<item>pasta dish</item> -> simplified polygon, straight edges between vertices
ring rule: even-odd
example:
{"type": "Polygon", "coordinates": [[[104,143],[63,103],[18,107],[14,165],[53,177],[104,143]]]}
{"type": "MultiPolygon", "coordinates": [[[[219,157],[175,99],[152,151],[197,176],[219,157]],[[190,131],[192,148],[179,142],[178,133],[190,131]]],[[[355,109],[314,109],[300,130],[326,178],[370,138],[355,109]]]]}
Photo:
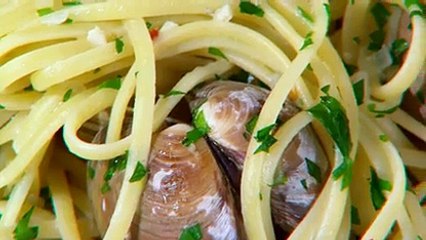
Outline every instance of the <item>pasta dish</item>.
{"type": "Polygon", "coordinates": [[[422,0],[172,0],[0,0],[0,239],[180,239],[266,239],[426,239],[426,2],[422,0]]]}

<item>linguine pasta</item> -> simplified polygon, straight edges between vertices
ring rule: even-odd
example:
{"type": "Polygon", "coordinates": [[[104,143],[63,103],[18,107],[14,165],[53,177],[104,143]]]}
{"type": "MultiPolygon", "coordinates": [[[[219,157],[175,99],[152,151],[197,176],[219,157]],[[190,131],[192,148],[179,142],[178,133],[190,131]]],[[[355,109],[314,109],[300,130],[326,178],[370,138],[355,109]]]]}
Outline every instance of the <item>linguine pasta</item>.
{"type": "MultiPolygon", "coordinates": [[[[241,210],[246,234],[249,239],[275,239],[270,203],[271,187],[280,158],[294,136],[309,123],[313,125],[327,153],[332,170],[319,196],[303,220],[289,235],[289,239],[348,239],[355,236],[361,239],[426,239],[426,148],[425,112],[421,120],[402,107],[405,93],[415,88],[418,94],[425,93],[426,25],[424,1],[378,1],[356,0],[345,1],[265,0],[245,2],[226,0],[151,1],[143,0],[74,1],[10,0],[0,2],[0,165],[0,239],[125,239],[146,184],[147,176],[138,181],[129,181],[139,165],[147,166],[153,134],[159,130],[166,119],[188,93],[200,84],[242,69],[271,89],[252,132],[256,132],[275,122],[286,99],[295,101],[302,111],[283,124],[273,136],[278,140],[267,152],[254,153],[261,143],[251,138],[244,164],[241,182],[241,210]],[[99,233],[94,220],[94,214],[86,191],[87,161],[103,161],[123,155],[127,150],[128,156],[123,182],[113,214],[105,234],[99,233]],[[346,154],[312,110],[325,95],[339,102],[347,119],[349,150],[346,154]],[[103,113],[105,109],[110,109],[109,118],[99,118],[102,124],[108,126],[105,143],[94,143],[84,137],[81,127],[103,113]],[[128,105],[133,108],[131,134],[125,137],[121,135],[128,105]],[[375,178],[379,183],[379,195],[385,197],[379,206],[373,188],[375,178]],[[401,27],[398,16],[406,18],[410,26],[401,27]],[[404,43],[408,46],[399,52],[396,43],[404,43]],[[398,32],[408,27],[409,37],[398,32]],[[346,169],[343,175],[335,176],[339,168],[346,169]],[[354,72],[345,71],[354,67],[354,72]]],[[[425,108],[424,97],[419,108],[425,108]]]]}

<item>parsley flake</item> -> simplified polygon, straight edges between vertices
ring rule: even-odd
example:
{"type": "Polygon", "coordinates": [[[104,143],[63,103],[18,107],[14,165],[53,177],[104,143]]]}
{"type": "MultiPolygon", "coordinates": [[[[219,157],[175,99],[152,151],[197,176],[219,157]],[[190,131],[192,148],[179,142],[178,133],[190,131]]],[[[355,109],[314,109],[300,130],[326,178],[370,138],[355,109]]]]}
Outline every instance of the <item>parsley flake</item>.
{"type": "Polygon", "coordinates": [[[387,22],[387,20],[390,15],[390,13],[384,5],[378,2],[374,4],[370,11],[373,16],[378,27],[381,29],[384,27],[387,22]]]}
{"type": "Polygon", "coordinates": [[[383,142],[388,142],[389,141],[389,137],[387,135],[383,134],[381,135],[379,135],[379,139],[383,142]]]}
{"type": "Polygon", "coordinates": [[[364,94],[364,85],[365,80],[363,79],[360,80],[353,84],[353,89],[356,101],[356,102],[358,106],[363,104],[364,94]]]}
{"type": "Polygon", "coordinates": [[[313,44],[313,42],[312,38],[313,32],[309,32],[305,37],[303,44],[299,50],[301,50],[299,51],[303,50],[309,46],[313,44]]]}
{"type": "Polygon", "coordinates": [[[386,114],[390,114],[394,112],[398,109],[398,106],[393,107],[388,109],[382,110],[378,110],[376,109],[376,105],[373,103],[369,103],[367,107],[370,112],[375,113],[376,113],[375,117],[378,118],[384,117],[386,114]]]}
{"type": "Polygon", "coordinates": [[[142,163],[138,162],[137,163],[136,167],[130,179],[129,180],[130,183],[142,180],[146,175],[148,171],[146,168],[142,163]]]}
{"type": "Polygon", "coordinates": [[[258,17],[262,17],[264,16],[264,12],[263,9],[256,5],[250,2],[246,1],[241,1],[239,5],[240,11],[241,13],[258,16],[258,17]]]}
{"type": "Polygon", "coordinates": [[[115,49],[118,54],[122,52],[123,52],[124,47],[124,43],[122,39],[120,38],[116,38],[115,41],[115,49]]]}
{"type": "Polygon", "coordinates": [[[351,206],[351,223],[355,225],[360,225],[361,223],[361,222],[358,210],[355,206],[351,206]]]}
{"type": "Polygon", "coordinates": [[[42,8],[37,10],[37,12],[40,17],[43,16],[47,15],[54,12],[54,10],[52,8],[48,7],[44,8],[42,8]]]}
{"type": "Polygon", "coordinates": [[[19,221],[14,231],[14,236],[15,240],[27,240],[36,239],[38,235],[38,233],[39,227],[35,226],[36,227],[29,227],[29,222],[32,214],[34,210],[33,206],[29,211],[25,213],[21,219],[19,221]]]}
{"type": "Polygon", "coordinates": [[[356,36],[358,37],[353,37],[352,39],[355,44],[359,45],[361,42],[361,41],[360,37],[356,36]]]}
{"type": "Polygon", "coordinates": [[[287,178],[284,173],[285,172],[279,171],[274,178],[273,182],[272,184],[268,184],[268,186],[272,188],[273,187],[274,187],[286,184],[287,180],[287,178]]]}
{"type": "Polygon", "coordinates": [[[146,24],[146,26],[148,30],[152,28],[153,24],[152,23],[147,21],[146,24]]]}
{"type": "Polygon", "coordinates": [[[227,61],[227,58],[221,50],[217,48],[213,47],[209,47],[208,49],[208,53],[215,56],[226,59],[227,61]]]}
{"type": "Polygon", "coordinates": [[[103,177],[104,183],[101,188],[101,190],[102,194],[103,194],[111,190],[111,188],[108,182],[112,179],[116,172],[119,172],[125,169],[127,164],[128,155],[128,151],[126,151],[124,155],[119,156],[114,159],[109,161],[107,170],[105,172],[103,177]]]}
{"type": "Polygon", "coordinates": [[[259,193],[259,198],[262,202],[263,198],[263,195],[260,191],[259,193]]]}
{"type": "Polygon", "coordinates": [[[343,156],[343,160],[341,164],[333,171],[333,178],[336,180],[343,176],[342,185],[342,189],[343,189],[349,186],[352,178],[352,162],[349,156],[350,150],[352,146],[350,139],[349,126],[349,122],[344,111],[343,107],[338,100],[331,96],[328,95],[320,97],[321,102],[307,110],[308,112],[316,118],[325,128],[332,138],[338,149],[343,156]]]}
{"type": "Polygon", "coordinates": [[[257,115],[253,116],[245,125],[246,134],[247,133],[250,135],[254,134],[253,133],[253,131],[255,127],[259,117],[259,115],[257,115]]]}
{"type": "Polygon", "coordinates": [[[270,147],[277,142],[277,139],[275,138],[271,135],[271,131],[275,128],[276,124],[277,123],[275,123],[261,129],[257,132],[255,137],[256,141],[261,143],[257,149],[255,150],[254,154],[261,152],[269,152],[270,147]]]}
{"type": "Polygon", "coordinates": [[[83,4],[79,1],[70,1],[68,2],[64,2],[62,3],[64,7],[65,6],[75,6],[83,4]]]}
{"type": "Polygon", "coordinates": [[[385,32],[381,29],[379,29],[369,34],[370,42],[368,46],[368,50],[373,51],[378,51],[381,49],[385,39],[385,32]]]}
{"type": "Polygon", "coordinates": [[[307,12],[302,8],[299,5],[297,8],[297,14],[303,18],[308,22],[313,23],[314,21],[313,17],[307,12]]]}
{"type": "Polygon", "coordinates": [[[349,76],[351,76],[358,70],[357,66],[349,64],[344,63],[344,66],[349,76]]]}
{"type": "Polygon", "coordinates": [[[117,90],[121,88],[121,82],[122,78],[121,76],[117,76],[117,77],[107,80],[100,84],[98,88],[100,89],[104,88],[108,88],[115,89],[117,90]]]}
{"type": "Polygon", "coordinates": [[[370,190],[371,198],[373,205],[375,209],[376,210],[380,209],[383,205],[385,203],[386,199],[383,193],[384,190],[390,191],[392,188],[391,183],[385,180],[380,179],[377,174],[373,168],[370,168],[371,175],[370,182],[370,190]]]}
{"type": "Polygon", "coordinates": [[[166,98],[172,96],[180,95],[184,95],[187,93],[177,90],[173,90],[169,91],[166,95],[165,93],[164,98],[166,98]]]}
{"type": "Polygon", "coordinates": [[[67,18],[65,22],[63,23],[66,24],[72,24],[73,23],[73,19],[67,18]]]}
{"type": "Polygon", "coordinates": [[[0,104],[0,110],[6,109],[5,108],[5,106],[0,104]]]}
{"type": "Polygon", "coordinates": [[[308,188],[307,184],[306,179],[302,179],[300,182],[303,188],[304,188],[307,192],[308,188]]]}
{"type": "Polygon", "coordinates": [[[65,93],[63,97],[63,102],[67,102],[71,97],[73,92],[73,89],[68,89],[65,93]]]}
{"type": "Polygon", "coordinates": [[[396,65],[397,65],[401,63],[403,54],[407,51],[409,47],[409,43],[404,39],[400,38],[402,39],[397,39],[392,43],[390,51],[393,63],[391,64],[396,65]]]}
{"type": "Polygon", "coordinates": [[[93,180],[95,176],[96,171],[95,170],[93,167],[89,166],[88,165],[87,172],[89,179],[93,180]]]}
{"type": "Polygon", "coordinates": [[[321,170],[320,168],[316,163],[311,160],[307,158],[305,158],[305,161],[307,166],[308,172],[317,182],[317,183],[321,183],[321,170]]]}
{"type": "Polygon", "coordinates": [[[191,226],[188,226],[182,229],[182,232],[180,233],[179,240],[201,240],[203,237],[201,226],[199,223],[197,223],[191,226]]]}
{"type": "Polygon", "coordinates": [[[184,146],[188,146],[193,143],[194,143],[199,139],[206,135],[210,130],[210,128],[207,123],[204,116],[204,112],[202,111],[197,111],[193,122],[194,126],[194,129],[188,132],[187,133],[185,138],[183,139],[182,143],[184,146]]]}

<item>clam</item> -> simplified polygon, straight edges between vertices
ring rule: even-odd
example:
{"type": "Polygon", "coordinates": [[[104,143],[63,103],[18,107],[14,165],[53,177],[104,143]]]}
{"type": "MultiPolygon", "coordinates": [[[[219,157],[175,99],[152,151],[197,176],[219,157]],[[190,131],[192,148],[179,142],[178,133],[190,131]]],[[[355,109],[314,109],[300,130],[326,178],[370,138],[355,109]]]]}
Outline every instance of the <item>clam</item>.
{"type": "MultiPolygon", "coordinates": [[[[153,141],[148,165],[149,173],[148,180],[137,211],[128,234],[128,239],[177,239],[182,232],[192,226],[199,226],[204,239],[238,239],[242,237],[240,218],[235,208],[233,197],[229,190],[228,185],[204,139],[200,139],[187,147],[182,144],[187,132],[191,130],[190,126],[180,123],[167,128],[156,135],[153,141]]],[[[107,170],[114,162],[118,164],[119,158],[108,162],[95,162],[90,164],[89,168],[93,168],[97,172],[92,180],[88,180],[89,195],[93,205],[96,219],[100,233],[104,234],[116,202],[123,177],[123,172],[118,166],[114,175],[108,182],[110,189],[102,193],[102,187],[105,183],[104,177],[107,170]]]]}
{"type": "MultiPolygon", "coordinates": [[[[250,136],[246,129],[246,124],[258,115],[269,92],[259,87],[243,83],[228,81],[216,81],[194,91],[190,105],[193,111],[203,111],[206,122],[210,128],[208,135],[209,142],[224,167],[225,171],[230,168],[240,174],[242,169],[250,136]]],[[[312,127],[308,125],[297,134],[285,151],[276,172],[277,176],[284,174],[287,180],[284,184],[273,185],[271,202],[273,219],[283,230],[290,231],[302,220],[321,191],[329,167],[326,155],[312,127]],[[310,168],[308,171],[308,163],[310,168]]],[[[299,111],[298,107],[290,101],[286,101],[280,114],[279,121],[283,123],[299,111]]],[[[239,189],[239,179],[235,180],[235,172],[228,172],[234,188],[239,189]]]]}

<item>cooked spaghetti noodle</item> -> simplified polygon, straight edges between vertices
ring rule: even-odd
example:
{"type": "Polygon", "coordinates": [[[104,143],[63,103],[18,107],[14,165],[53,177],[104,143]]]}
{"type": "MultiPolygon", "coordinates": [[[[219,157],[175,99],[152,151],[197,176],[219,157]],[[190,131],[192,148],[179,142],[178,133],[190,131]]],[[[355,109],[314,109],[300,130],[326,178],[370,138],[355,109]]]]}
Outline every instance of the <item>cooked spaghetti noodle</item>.
{"type": "Polygon", "coordinates": [[[260,143],[251,138],[244,164],[241,182],[241,208],[246,235],[250,239],[275,239],[270,203],[272,181],[280,158],[293,137],[308,124],[313,125],[327,153],[332,169],[320,194],[306,216],[290,235],[289,239],[348,239],[352,236],[368,239],[426,239],[426,158],[425,95],[426,25],[424,1],[378,1],[356,0],[345,1],[263,0],[247,2],[225,0],[91,1],[73,1],[12,0],[0,2],[0,197],[0,239],[90,239],[100,237],[113,240],[125,238],[144,190],[147,176],[138,181],[129,181],[139,165],[147,166],[153,133],[159,130],[167,117],[185,96],[200,84],[242,69],[271,89],[252,132],[256,132],[275,122],[286,99],[296,102],[303,110],[283,124],[273,136],[279,140],[266,152],[255,153],[260,143]],[[103,161],[123,155],[127,150],[128,156],[124,179],[112,217],[105,233],[98,233],[86,190],[86,161],[103,161]],[[337,100],[344,108],[351,146],[347,156],[335,149],[335,140],[310,111],[325,95],[337,100]],[[108,126],[105,143],[98,144],[86,140],[80,130],[85,123],[107,109],[112,109],[103,124],[108,126]],[[399,105],[414,88],[420,100],[420,108],[424,119],[418,118],[399,105]],[[122,137],[123,122],[129,105],[134,109],[130,136],[122,137]],[[379,195],[385,197],[378,207],[372,185],[374,178],[379,182],[379,195]],[[348,177],[337,177],[333,173],[346,163],[348,177]],[[399,17],[408,19],[409,26],[402,26],[399,17]],[[173,90],[183,94],[165,96],[173,90]],[[355,92],[356,83],[363,83],[355,92]]]}

